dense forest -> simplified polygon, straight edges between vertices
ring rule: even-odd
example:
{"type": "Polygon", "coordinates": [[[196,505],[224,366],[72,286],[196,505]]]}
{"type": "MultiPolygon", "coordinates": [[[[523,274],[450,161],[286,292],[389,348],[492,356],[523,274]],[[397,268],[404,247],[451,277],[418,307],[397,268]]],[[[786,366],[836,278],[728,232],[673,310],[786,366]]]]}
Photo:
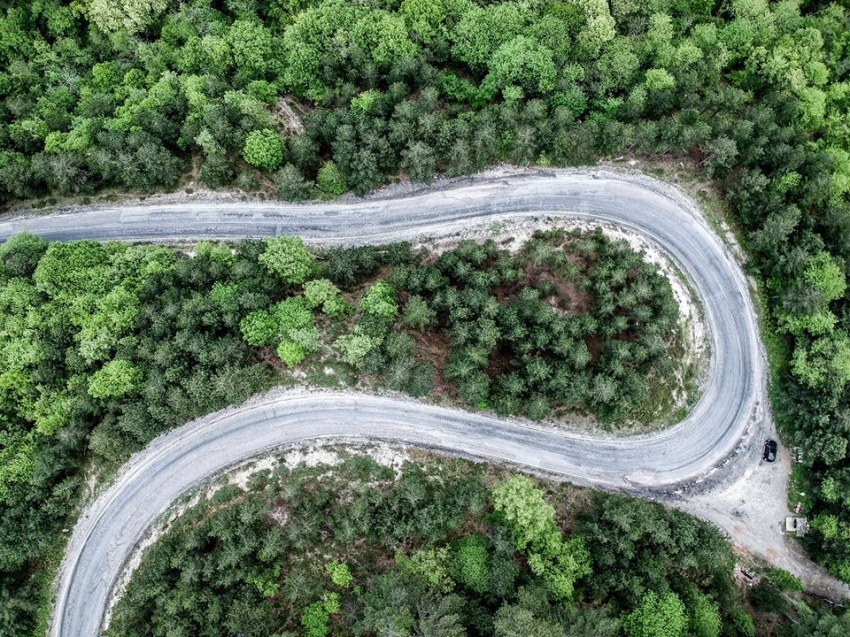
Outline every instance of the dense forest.
{"type": "MultiPolygon", "coordinates": [[[[794,474],[814,531],[804,539],[809,552],[838,576],[850,581],[850,310],[846,281],[850,258],[850,18],[846,2],[741,0],[526,0],[520,3],[461,0],[225,0],[16,0],[0,7],[0,200],[88,193],[106,189],[145,191],[174,188],[187,174],[209,185],[273,192],[287,199],[334,196],[351,189],[359,194],[399,176],[428,182],[438,171],[460,175],[501,160],[523,165],[579,164],[613,156],[686,157],[717,185],[751,255],[750,270],[760,281],[768,309],[765,325],[774,371],[774,406],[787,448],[795,447],[802,472],[794,474]]],[[[162,409],[152,418],[168,424],[251,392],[268,382],[265,369],[251,362],[246,344],[232,333],[224,350],[205,351],[203,338],[179,340],[199,366],[159,378],[162,409]],[[204,382],[175,390],[197,374],[204,382]]],[[[76,464],[87,439],[73,424],[101,417],[101,404],[93,397],[76,412],[49,403],[20,403],[29,413],[45,415],[47,431],[64,431],[32,466],[76,464]]],[[[61,511],[77,488],[73,471],[60,481],[30,482],[18,506],[49,500],[61,511]]],[[[3,516],[2,528],[41,530],[54,509],[40,505],[27,517],[3,516]]],[[[46,547],[36,542],[0,555],[3,568],[18,568],[46,547]]],[[[73,339],[68,324],[48,313],[38,329],[55,339],[73,339]]],[[[104,418],[91,444],[113,444],[118,416],[104,418]]],[[[109,373],[132,387],[135,370],[119,364],[109,373]]],[[[14,373],[1,377],[9,397],[23,381],[14,373]]],[[[71,368],[88,362],[63,353],[57,360],[71,368]]],[[[24,590],[3,571],[3,591],[24,590]]],[[[30,471],[4,458],[3,472],[30,471]]],[[[82,316],[106,297],[73,309],[82,316]]],[[[124,423],[148,421],[138,409],[124,423]]],[[[26,288],[9,302],[26,305],[26,288]]],[[[130,336],[122,347],[139,347],[130,336]]],[[[27,269],[26,256],[13,267],[27,269]]],[[[170,325],[156,329],[193,331],[170,325]]]]}
{"type": "Polygon", "coordinates": [[[31,235],[19,235],[0,246],[0,510],[0,604],[7,621],[0,624],[1,636],[28,635],[51,578],[50,558],[80,496],[85,468],[107,473],[156,436],[195,417],[241,401],[287,376],[285,370],[332,366],[334,383],[364,381],[421,396],[442,392],[442,399],[540,419],[565,411],[588,411],[616,427],[616,420],[650,413],[658,401],[653,386],[668,393],[676,363],[668,347],[677,341],[677,308],[668,281],[623,242],[614,243],[600,233],[541,232],[512,253],[490,241],[481,245],[466,240],[438,255],[403,244],[375,247],[338,248],[315,255],[296,237],[244,241],[234,246],[199,242],[189,254],[163,247],[93,242],[49,243],[31,235]]]}
{"type": "Polygon", "coordinates": [[[190,635],[262,637],[276,636],[475,637],[753,637],[756,627],[743,605],[755,610],[767,637],[779,611],[800,623],[784,628],[783,637],[836,637],[850,628],[850,613],[838,618],[783,593],[801,589],[800,582],[783,571],[763,569],[757,585],[744,594],[731,575],[735,560],[729,542],[711,525],[650,502],[531,479],[491,466],[423,456],[395,468],[377,464],[368,454],[338,451],[333,466],[303,462],[309,451],[290,462],[253,474],[245,487],[223,486],[184,513],[146,555],[114,613],[108,636],[123,637],[190,635]]]}

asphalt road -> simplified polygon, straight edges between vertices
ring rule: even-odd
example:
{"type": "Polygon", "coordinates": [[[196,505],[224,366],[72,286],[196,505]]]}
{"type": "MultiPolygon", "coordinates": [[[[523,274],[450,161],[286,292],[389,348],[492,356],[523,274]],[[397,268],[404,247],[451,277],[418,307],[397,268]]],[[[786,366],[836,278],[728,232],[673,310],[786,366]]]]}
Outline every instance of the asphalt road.
{"type": "Polygon", "coordinates": [[[488,459],[503,460],[559,475],[578,483],[628,489],[642,493],[669,493],[715,474],[719,465],[730,476],[737,466],[757,461],[759,439],[772,430],[765,399],[765,363],[745,277],[729,251],[700,217],[692,201],[667,185],[649,178],[566,171],[537,172],[508,176],[485,176],[405,196],[342,204],[289,205],[250,203],[122,206],[0,222],[0,240],[24,230],[55,240],[89,239],[157,242],[293,234],[324,244],[379,242],[448,234],[485,222],[544,215],[615,224],[645,236],[659,247],[679,266],[700,298],[710,334],[711,359],[702,397],[683,423],[651,435],[619,439],[533,429],[503,420],[406,401],[362,395],[305,392],[274,396],[190,423],[157,440],[130,461],[112,487],[86,510],[74,530],[60,577],[51,636],[84,637],[97,635],[109,592],[131,551],[160,514],[177,497],[218,471],[270,448],[305,439],[350,437],[386,439],[453,451],[488,459]]]}

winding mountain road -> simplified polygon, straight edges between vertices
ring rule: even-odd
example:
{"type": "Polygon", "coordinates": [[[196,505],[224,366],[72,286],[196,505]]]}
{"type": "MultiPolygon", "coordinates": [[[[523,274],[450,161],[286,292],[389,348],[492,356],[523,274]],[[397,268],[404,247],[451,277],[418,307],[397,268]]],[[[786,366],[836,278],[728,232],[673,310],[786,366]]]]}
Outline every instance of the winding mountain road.
{"type": "Polygon", "coordinates": [[[54,240],[85,239],[170,242],[292,234],[320,244],[357,244],[448,235],[481,223],[541,215],[613,224],[642,235],[666,253],[684,273],[699,298],[710,333],[711,358],[702,396],[684,422],[651,435],[617,439],[535,428],[500,419],[399,399],[353,394],[303,391],[273,394],[188,424],[159,438],[132,459],[111,486],[83,514],[73,532],[60,577],[51,634],[56,637],[88,637],[98,635],[109,593],[134,547],[174,499],[220,471],[271,448],[306,439],[331,438],[383,439],[447,450],[485,459],[507,461],[564,477],[576,483],[626,489],[663,500],[724,475],[728,483],[749,475],[758,461],[760,440],[773,431],[765,393],[766,366],[745,276],[725,245],[707,226],[692,201],[677,190],[649,178],[601,172],[538,171],[506,176],[482,176],[400,197],[345,203],[298,205],[256,203],[140,205],[25,218],[0,223],[0,241],[23,230],[54,240]]]}

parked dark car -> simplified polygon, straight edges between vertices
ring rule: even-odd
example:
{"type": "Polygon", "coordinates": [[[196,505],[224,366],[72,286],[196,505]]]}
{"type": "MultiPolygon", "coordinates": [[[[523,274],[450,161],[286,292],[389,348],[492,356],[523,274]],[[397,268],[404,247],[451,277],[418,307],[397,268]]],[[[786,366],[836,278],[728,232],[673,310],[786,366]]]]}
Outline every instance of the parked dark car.
{"type": "Polygon", "coordinates": [[[769,462],[775,461],[777,453],[777,445],[776,441],[772,440],[767,440],[765,443],[763,453],[763,459],[769,462]]]}

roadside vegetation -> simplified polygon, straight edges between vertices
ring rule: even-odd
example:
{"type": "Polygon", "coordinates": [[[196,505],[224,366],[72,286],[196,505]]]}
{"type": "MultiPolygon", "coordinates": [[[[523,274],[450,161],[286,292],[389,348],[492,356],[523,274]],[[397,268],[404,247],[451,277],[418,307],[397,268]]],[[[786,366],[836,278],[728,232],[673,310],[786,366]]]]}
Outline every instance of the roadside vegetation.
{"type": "MultiPolygon", "coordinates": [[[[658,0],[654,1],[540,0],[489,2],[466,0],[340,0],[112,1],[12,0],[0,9],[0,194],[6,204],[23,198],[95,193],[105,189],[140,192],[175,188],[183,178],[297,199],[366,192],[378,185],[406,177],[427,183],[438,173],[464,174],[500,161],[539,166],[589,163],[602,156],[689,157],[721,191],[751,256],[750,268],[765,293],[774,371],[773,403],[787,449],[799,462],[813,531],[804,539],[810,553],[839,577],[850,582],[850,314],[846,278],[850,260],[850,14],[846,3],[811,0],[658,0]]],[[[239,375],[240,382],[198,400],[210,404],[263,383],[239,375]]],[[[131,380],[134,372],[119,365],[108,378],[131,380]]],[[[363,334],[349,342],[352,353],[369,341],[363,334]]],[[[22,470],[4,458],[4,472],[22,470]]],[[[175,415],[197,410],[180,407],[177,392],[175,415]]],[[[282,353],[298,357],[292,343],[282,353]]]]}
{"type": "Polygon", "coordinates": [[[800,581],[782,570],[757,568],[748,573],[757,583],[748,587],[732,575],[735,559],[728,540],[710,524],[644,500],[530,478],[499,467],[414,453],[390,466],[379,464],[364,450],[326,449],[297,451],[291,460],[252,474],[244,488],[223,480],[177,519],[147,552],[115,609],[107,637],[187,635],[301,636],[560,637],[834,637],[847,631],[850,615],[838,617],[799,597],[800,581]]]}
{"type": "Polygon", "coordinates": [[[118,637],[179,635],[309,636],[401,635],[527,637],[655,637],[753,635],[753,623],[740,604],[732,577],[733,557],[728,541],[710,525],[649,502],[530,479],[496,467],[431,457],[405,463],[397,472],[366,457],[342,452],[336,465],[267,470],[251,477],[247,493],[237,486],[226,486],[186,512],[146,555],[114,613],[108,635],[118,637]]]}
{"type": "Polygon", "coordinates": [[[651,384],[670,383],[677,363],[668,349],[679,338],[677,307],[667,280],[624,243],[612,242],[600,233],[540,232],[513,254],[491,242],[464,242],[436,256],[406,244],[336,249],[315,255],[294,237],[242,242],[236,245],[198,243],[190,254],[163,247],[91,242],[49,243],[31,235],[17,235],[0,247],[0,436],[0,592],[10,611],[0,635],[28,635],[35,612],[47,594],[52,568],[49,559],[79,500],[85,476],[108,473],[157,435],[201,415],[241,401],[309,365],[329,366],[354,379],[420,396],[437,394],[453,402],[539,419],[577,411],[595,414],[612,428],[635,411],[646,414],[651,384]]]}

